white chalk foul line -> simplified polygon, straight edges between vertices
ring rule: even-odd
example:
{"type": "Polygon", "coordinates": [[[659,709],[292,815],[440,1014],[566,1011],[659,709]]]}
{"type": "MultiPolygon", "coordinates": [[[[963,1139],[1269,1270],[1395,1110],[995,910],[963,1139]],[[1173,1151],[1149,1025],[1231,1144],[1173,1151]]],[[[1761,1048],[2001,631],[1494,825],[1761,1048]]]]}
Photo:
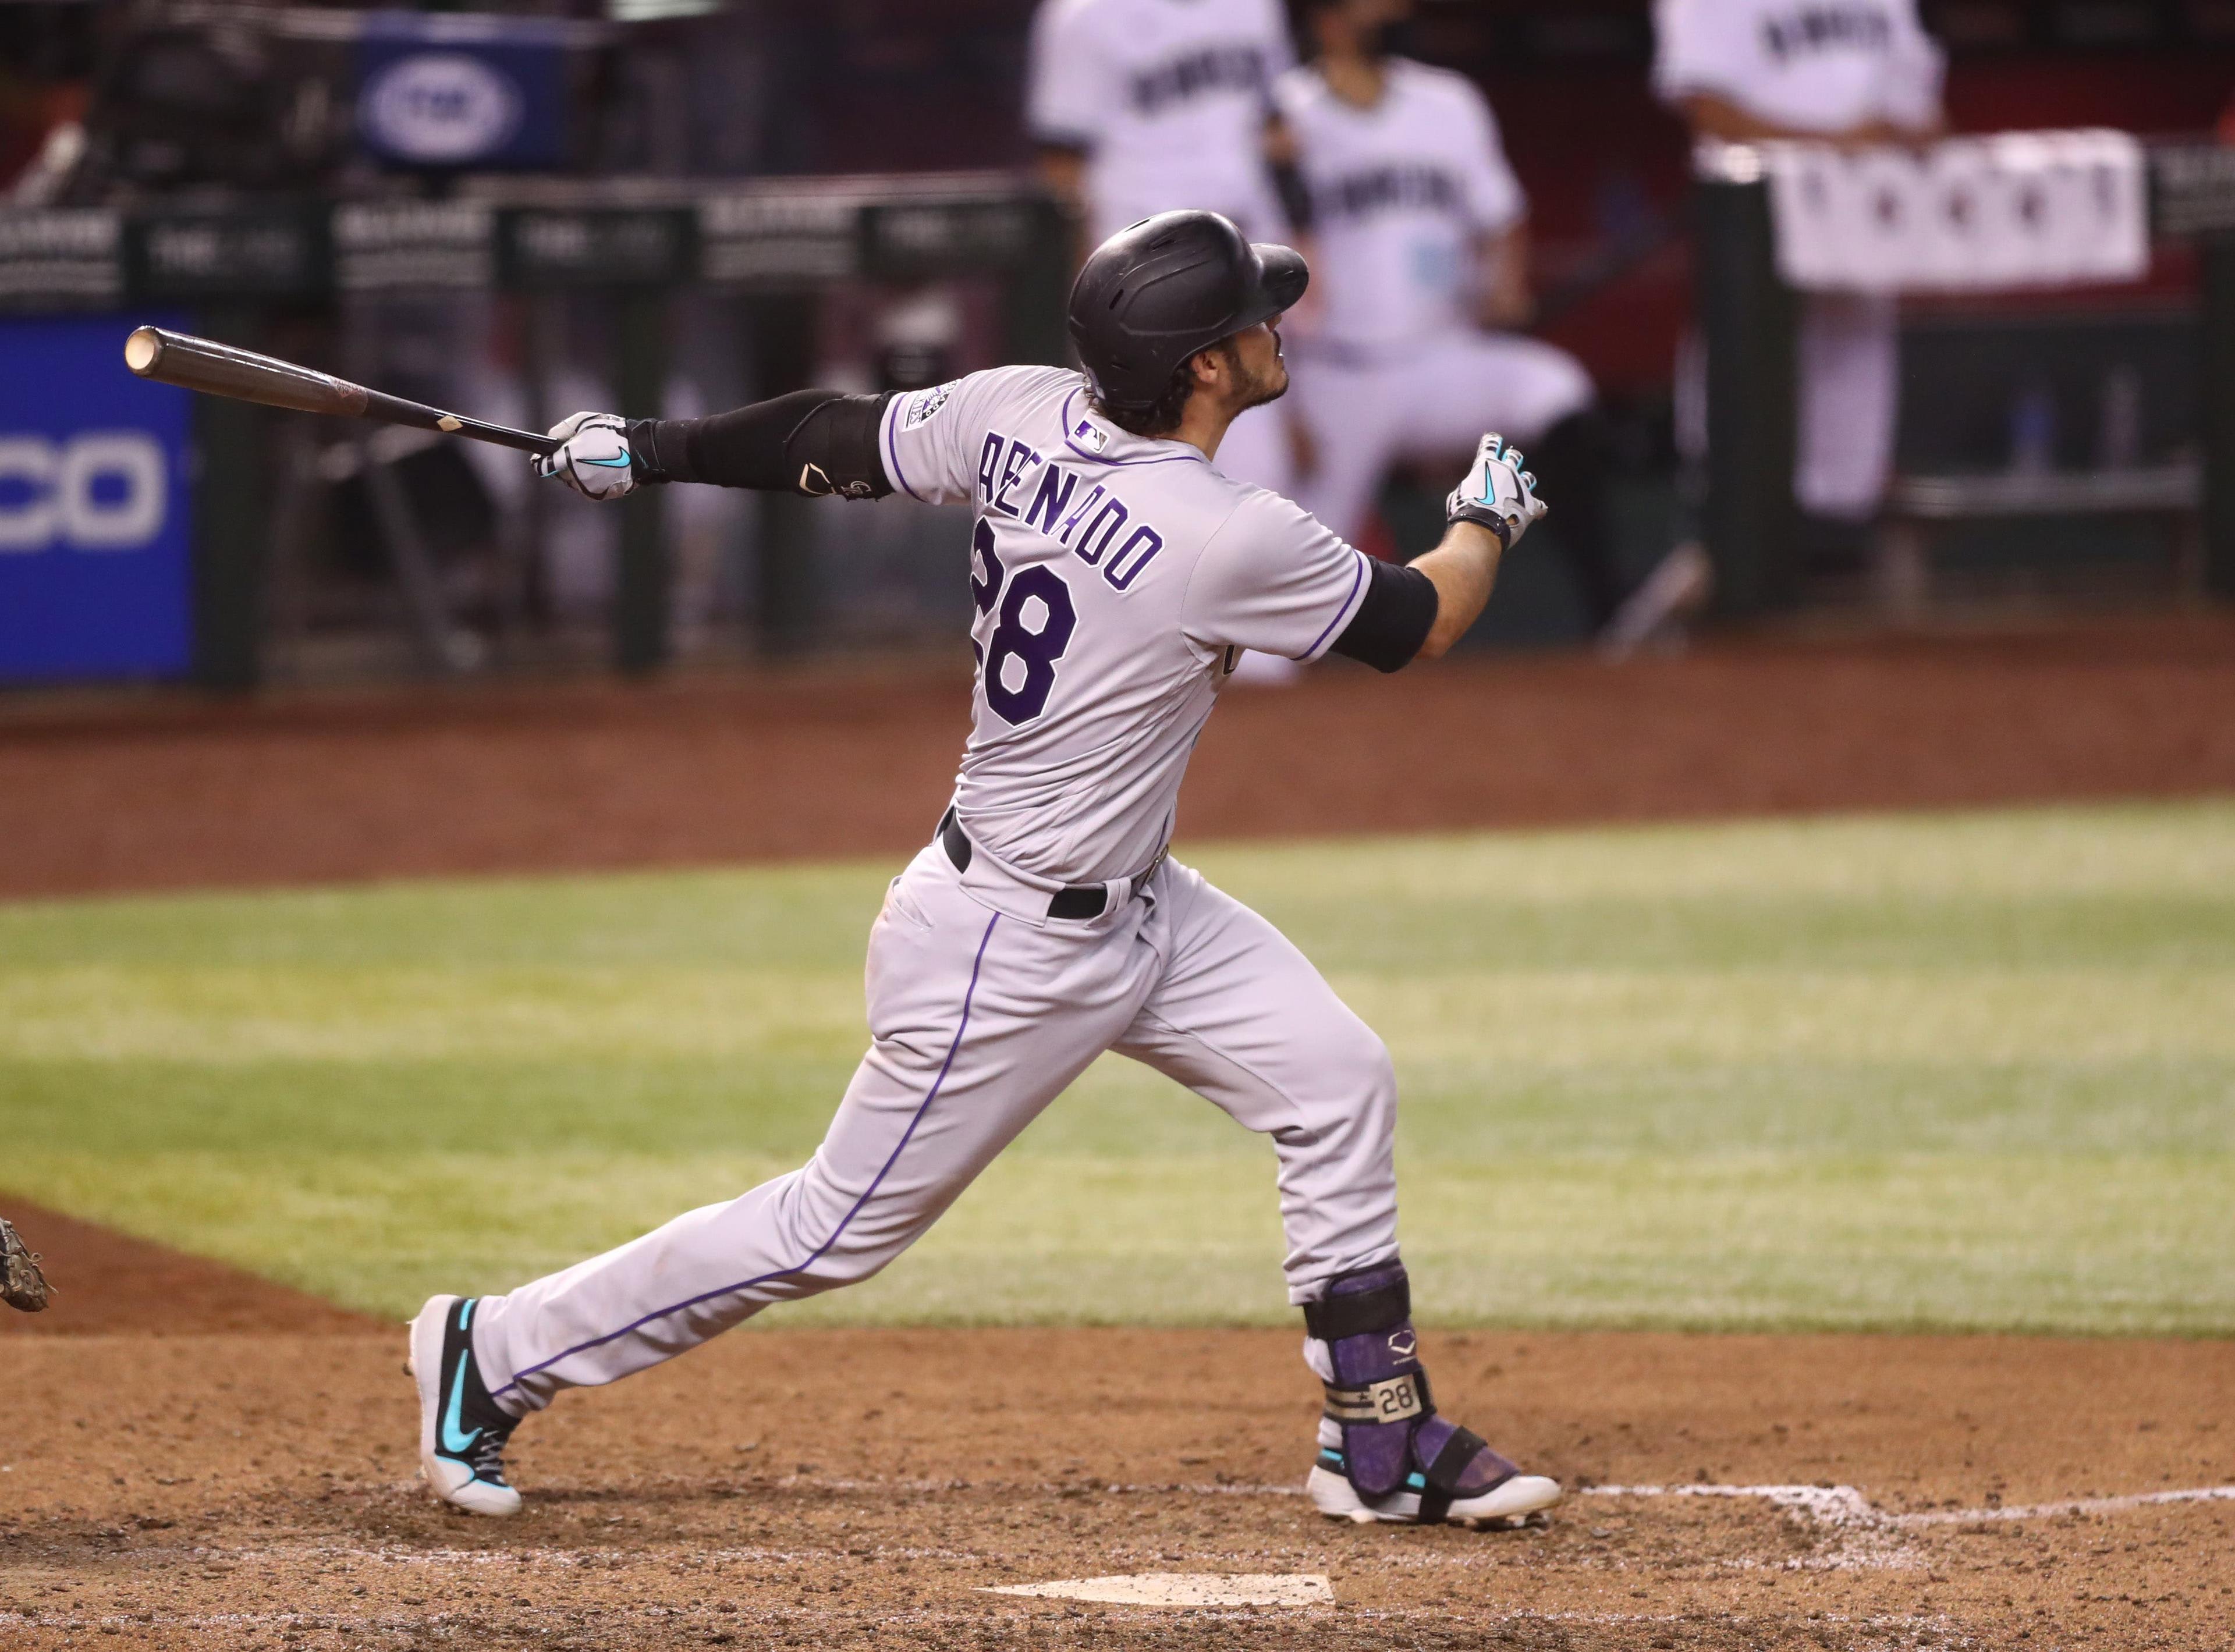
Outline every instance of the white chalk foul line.
{"type": "Polygon", "coordinates": [[[1961,1511],[1937,1511],[1887,1516],[1893,1524],[1903,1526],[1930,1526],[2031,1519],[2069,1515],[2127,1511],[2153,1506],[2210,1501],[2235,1500],[2235,1485],[2068,1500],[2029,1505],[1994,1507],[1961,1511]]]}
{"type": "Polygon", "coordinates": [[[1596,1497],[1750,1498],[1766,1501],[1800,1524],[1825,1532],[1833,1540],[1827,1549],[1807,1559],[1784,1563],[1794,1570],[1902,1569],[1919,1566],[1922,1558],[1901,1541],[1897,1527],[1856,1488],[1845,1485],[1734,1485],[1708,1483],[1675,1485],[1606,1485],[1581,1488],[1577,1495],[1596,1497]]]}
{"type": "Polygon", "coordinates": [[[2191,1488],[2028,1505],[1896,1514],[1878,1509],[1856,1488],[1845,1485],[1734,1485],[1707,1483],[1671,1485],[1601,1485],[1581,1488],[1577,1495],[1622,1498],[1748,1498],[1764,1500],[1794,1518],[1825,1529],[1837,1541],[1826,1553],[1793,1565],[1826,1569],[1913,1567],[1922,1559],[1900,1540],[1903,1533],[1916,1529],[2127,1511],[2156,1505],[2235,1499],[2235,1486],[2191,1488]]]}
{"type": "Polygon", "coordinates": [[[1334,1596],[1329,1577],[1323,1574],[1193,1574],[1157,1572],[988,1587],[979,1592],[1102,1603],[1169,1607],[1235,1607],[1264,1606],[1300,1607],[1332,1604],[1334,1596]]]}
{"type": "Polygon", "coordinates": [[[2190,1488],[2018,1505],[1897,1514],[1879,1510],[1856,1488],[1845,1485],[1741,1485],[1701,1483],[1669,1485],[1596,1485],[1581,1488],[1576,1495],[1631,1498],[1692,1497],[1759,1498],[1808,1515],[1826,1524],[1920,1527],[2052,1518],[2076,1513],[2112,1512],[2157,1505],[2235,1499],[2235,1485],[2190,1488]]]}

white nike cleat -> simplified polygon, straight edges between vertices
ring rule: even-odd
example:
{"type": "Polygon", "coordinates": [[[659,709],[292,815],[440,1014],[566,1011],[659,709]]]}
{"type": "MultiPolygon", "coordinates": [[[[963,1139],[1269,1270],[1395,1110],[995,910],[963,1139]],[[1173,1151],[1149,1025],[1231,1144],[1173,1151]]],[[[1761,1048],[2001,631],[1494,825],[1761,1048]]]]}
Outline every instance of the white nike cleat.
{"type": "Polygon", "coordinates": [[[517,1420],[495,1405],[481,1376],[473,1351],[470,1326],[478,1299],[438,1295],[430,1298],[410,1325],[406,1372],[415,1379],[422,1407],[419,1451],[422,1476],[438,1498],[469,1512],[504,1518],[519,1512],[522,1499],[504,1478],[502,1451],[517,1420]]]}
{"type": "MultiPolygon", "coordinates": [[[[1549,1478],[1516,1472],[1473,1496],[1452,1498],[1441,1518],[1443,1523],[1478,1530],[1517,1526],[1561,1501],[1560,1485],[1549,1478]]],[[[1412,1483],[1420,1477],[1409,1477],[1406,1485],[1386,1498],[1367,1503],[1339,1469],[1327,1468],[1323,1459],[1310,1470],[1307,1491],[1321,1514],[1359,1523],[1421,1524],[1421,1488],[1412,1483]]]]}

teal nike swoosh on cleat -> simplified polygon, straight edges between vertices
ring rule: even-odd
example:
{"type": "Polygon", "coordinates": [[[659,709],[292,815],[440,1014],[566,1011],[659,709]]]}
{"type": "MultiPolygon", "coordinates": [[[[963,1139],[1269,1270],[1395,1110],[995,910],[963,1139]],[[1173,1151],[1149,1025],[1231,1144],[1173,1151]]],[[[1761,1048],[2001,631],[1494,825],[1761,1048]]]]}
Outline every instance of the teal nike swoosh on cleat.
{"type": "Polygon", "coordinates": [[[449,1400],[442,1421],[442,1448],[447,1453],[462,1457],[480,1438],[482,1431],[478,1427],[470,1432],[461,1432],[464,1370],[462,1360],[454,1378],[449,1400]]]}
{"type": "MultiPolygon", "coordinates": [[[[449,1393],[442,1420],[440,1446],[445,1452],[462,1457],[481,1437],[482,1430],[477,1427],[469,1433],[462,1432],[463,1392],[467,1365],[471,1355],[469,1347],[459,1359],[454,1370],[449,1393]]],[[[470,1323],[471,1307],[469,1302],[465,1308],[464,1323],[470,1323]]]]}

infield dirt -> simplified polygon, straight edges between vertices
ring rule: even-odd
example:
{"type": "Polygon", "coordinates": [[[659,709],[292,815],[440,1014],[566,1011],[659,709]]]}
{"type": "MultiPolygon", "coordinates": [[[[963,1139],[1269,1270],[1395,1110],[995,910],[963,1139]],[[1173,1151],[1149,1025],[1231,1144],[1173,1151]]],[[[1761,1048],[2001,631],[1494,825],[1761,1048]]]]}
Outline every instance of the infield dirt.
{"type": "MultiPolygon", "coordinates": [[[[521,1430],[513,1456],[529,1511],[507,1524],[442,1511],[414,1481],[416,1419],[399,1332],[212,1265],[0,1199],[49,1259],[61,1294],[48,1316],[0,1315],[8,1429],[0,1450],[0,1644],[213,1647],[1149,1646],[1819,1649],[2235,1647],[2235,1498],[2116,1501],[2235,1484],[2235,1343],[2019,1338],[1428,1333],[1424,1345],[1445,1408],[1576,1491],[1543,1529],[1501,1534],[1355,1528],[1322,1522],[1299,1495],[1316,1396],[1291,1334],[1245,1331],[783,1331],[779,1317],[614,1389],[571,1396],[521,1430]],[[1334,1603],[1299,1608],[1109,1607],[983,1592],[1000,1586],[1144,1572],[1324,1575],[1334,1603]]],[[[954,672],[301,701],[264,706],[29,706],[0,717],[0,894],[21,895],[880,852],[913,846],[937,812],[963,727],[954,672]]],[[[2235,626],[2202,620],[2015,637],[1845,645],[1756,644],[1612,672],[1572,659],[1479,664],[1384,686],[1331,672],[1287,695],[1236,696],[1207,738],[1187,805],[1195,836],[1266,835],[2195,793],[2235,789],[2235,626]]]]}
{"type": "Polygon", "coordinates": [[[1321,1520],[1296,1493],[1317,1395],[1288,1334],[1236,1331],[745,1331],[621,1387],[569,1396],[515,1437],[515,1474],[531,1500],[517,1521],[486,1522],[441,1510],[412,1479],[416,1418],[397,1330],[11,1339],[7,1514],[0,1518],[0,1636],[11,1645],[289,1646],[668,1648],[705,1644],[1599,1648],[2225,1647],[2235,1607],[2227,1563],[2235,1501],[2202,1501],[2023,1518],[1914,1517],[2235,1481],[2225,1397],[2235,1389],[2235,1348],[2225,1344],[1957,1338],[1429,1334],[1425,1347],[1447,1406],[1577,1491],[1542,1530],[1502,1533],[1360,1528],[1321,1520]],[[1144,1573],[1324,1575],[1334,1603],[1298,1609],[1110,1607],[983,1592],[1023,1583],[1144,1573]],[[1815,1513],[1759,1497],[1611,1495],[1587,1488],[1701,1484],[1817,1487],[1815,1513]]]}

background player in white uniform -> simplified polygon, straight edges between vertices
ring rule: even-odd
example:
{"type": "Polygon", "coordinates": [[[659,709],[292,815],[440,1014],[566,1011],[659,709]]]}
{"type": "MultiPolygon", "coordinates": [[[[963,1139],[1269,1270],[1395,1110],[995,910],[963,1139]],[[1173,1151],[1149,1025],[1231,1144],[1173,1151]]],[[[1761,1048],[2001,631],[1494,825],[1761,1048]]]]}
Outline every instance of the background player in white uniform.
{"type": "Polygon", "coordinates": [[[871,932],[866,979],[872,1045],[808,1166],[502,1297],[434,1297],[413,1323],[410,1362],[422,1399],[422,1465],[438,1496],[481,1513],[516,1510],[500,1455],[515,1420],[568,1387],[607,1382],[686,1350],[768,1306],[869,1277],[921,1236],[1001,1149],[1104,1051],[1115,1048],[1168,1074],[1275,1141],[1290,1299],[1306,1308],[1308,1358],[1328,1387],[1311,1492],[1327,1514],[1403,1523],[1505,1519],[1548,1505],[1559,1494],[1433,1411],[1418,1357],[1395,1226],[1393,1075],[1382,1045],[1274,927],[1165,856],[1184,766],[1240,649],[1314,659],[1335,647],[1387,671],[1450,646],[1485,602],[1500,554],[1541,512],[1517,455],[1491,436],[1451,502],[1445,541],[1409,569],[1371,561],[1283,498],[1229,480],[1209,463],[1236,412],[1279,397],[1288,380],[1272,324],[1305,287],[1303,261],[1286,247],[1253,247],[1215,214],[1167,213],[1116,238],[1088,261],[1073,295],[1072,332],[1091,371],[1013,367],[892,397],[804,391],[703,421],[654,422],[577,414],[543,470],[604,498],[650,477],[871,496],[891,491],[973,505],[974,723],[949,814],[892,888],[871,932]]]}
{"type": "MultiPolygon", "coordinates": [[[[1032,31],[1026,121],[1050,183],[1084,212],[1089,248],[1150,214],[1179,208],[1217,211],[1257,240],[1284,235],[1288,227],[1262,153],[1274,78],[1294,62],[1282,0],[1042,0],[1032,31]]],[[[1220,468],[1238,479],[1288,494],[1293,476],[1290,437],[1281,413],[1268,409],[1242,416],[1222,445],[1220,468]]]]}
{"type": "MultiPolygon", "coordinates": [[[[1858,143],[1913,141],[1941,130],[1943,56],[1921,26],[1913,0],[1656,0],[1655,89],[1685,115],[1697,139],[1710,142],[1806,137],[1858,143]]],[[[1897,310],[1891,298],[1859,295],[1812,295],[1804,305],[1797,344],[1799,407],[1794,490],[1803,510],[1832,521],[1861,521],[1877,512],[1891,470],[1898,408],[1897,310]]],[[[1694,455],[1705,449],[1704,376],[1694,353],[1680,379],[1680,438],[1694,455]]]]}
{"type": "MultiPolygon", "coordinates": [[[[1595,630],[1612,626],[1629,589],[1614,557],[1603,502],[1608,446],[1589,371],[1568,351],[1511,331],[1530,318],[1526,198],[1506,161],[1494,115],[1479,89],[1463,75],[1393,54],[1392,36],[1411,9],[1406,0],[1305,0],[1302,12],[1318,56],[1276,82],[1275,102],[1308,202],[1318,311],[1295,345],[1297,396],[1314,460],[1294,496],[1341,534],[1360,536],[1393,460],[1461,451],[1487,426],[1524,442],[1563,508],[1557,535],[1570,556],[1595,630]]],[[[1656,613],[1624,616],[1633,628],[1700,594],[1705,559],[1694,551],[1683,560],[1690,580],[1664,576],[1640,589],[1656,613]]]]}

